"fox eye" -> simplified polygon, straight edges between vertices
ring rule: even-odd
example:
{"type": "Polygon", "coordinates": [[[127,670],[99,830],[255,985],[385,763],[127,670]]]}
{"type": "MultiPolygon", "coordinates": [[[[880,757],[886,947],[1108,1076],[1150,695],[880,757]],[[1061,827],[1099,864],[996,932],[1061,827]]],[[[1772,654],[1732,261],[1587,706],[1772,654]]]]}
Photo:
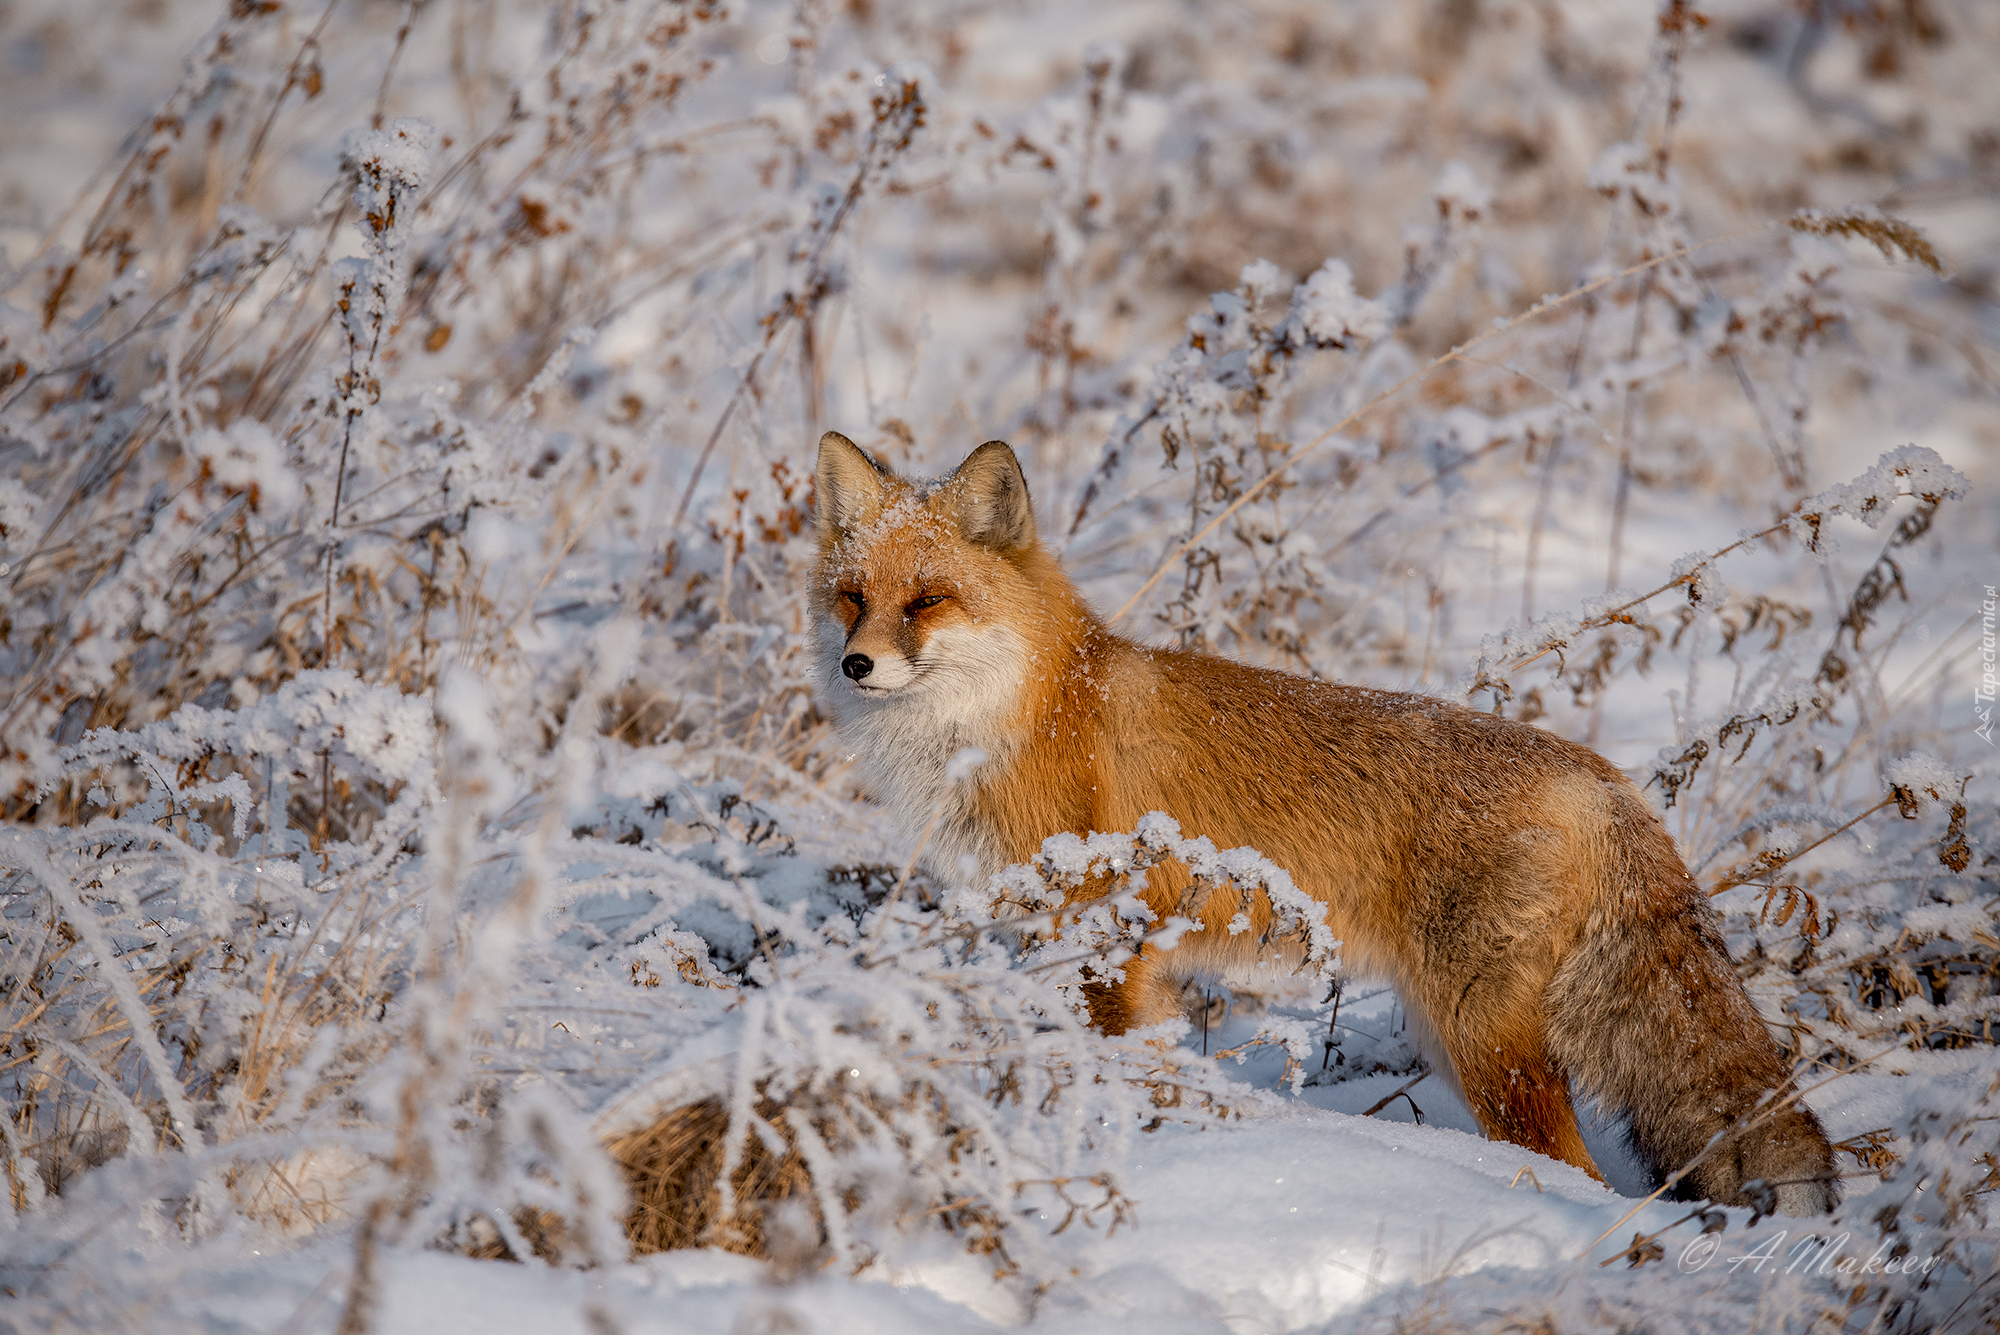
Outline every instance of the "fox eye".
{"type": "Polygon", "coordinates": [[[838,596],[848,601],[858,610],[862,609],[865,605],[864,598],[860,592],[852,590],[842,590],[838,596]]]}
{"type": "Polygon", "coordinates": [[[912,614],[936,605],[946,600],[946,595],[924,595],[909,603],[906,608],[906,614],[912,614]]]}

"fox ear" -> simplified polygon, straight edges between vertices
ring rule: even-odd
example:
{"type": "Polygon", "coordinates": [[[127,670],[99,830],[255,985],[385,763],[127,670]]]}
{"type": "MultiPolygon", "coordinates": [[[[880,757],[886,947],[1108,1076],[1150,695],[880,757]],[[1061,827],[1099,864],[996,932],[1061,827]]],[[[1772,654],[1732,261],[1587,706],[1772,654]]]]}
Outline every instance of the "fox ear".
{"type": "Polygon", "coordinates": [[[832,541],[873,520],[880,513],[888,498],[893,477],[883,466],[839,432],[828,431],[820,438],[816,469],[816,501],[819,529],[823,541],[832,541]]]}
{"type": "Polygon", "coordinates": [[[971,453],[953,474],[949,487],[955,498],[961,532],[970,541],[1001,551],[1033,546],[1037,531],[1026,481],[1015,454],[1006,443],[996,440],[984,443],[971,453]]]}

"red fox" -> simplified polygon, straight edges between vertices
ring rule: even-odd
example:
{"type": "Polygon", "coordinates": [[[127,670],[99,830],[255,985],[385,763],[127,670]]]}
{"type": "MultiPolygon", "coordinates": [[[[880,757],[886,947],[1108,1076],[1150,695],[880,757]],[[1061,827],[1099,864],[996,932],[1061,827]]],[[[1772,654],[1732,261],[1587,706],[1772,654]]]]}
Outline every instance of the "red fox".
{"type": "MultiPolygon", "coordinates": [[[[1025,477],[1005,442],[982,444],[946,479],[904,481],[835,431],[821,437],[816,476],[820,560],[811,588],[821,694],[879,798],[919,829],[935,821],[926,860],[948,875],[970,864],[982,876],[1033,857],[1051,833],[1130,830],[1144,814],[1161,810],[1220,847],[1253,846],[1322,903],[1345,969],[1388,979],[1403,999],[1437,1068],[1449,1072],[1487,1134],[1570,1163],[1603,1180],[1577,1131],[1570,1086],[1629,1117],[1632,1144],[1660,1178],[1703,1155],[1677,1189],[1685,1196],[1747,1205],[1746,1183],[1764,1179],[1787,1214],[1829,1211],[1839,1200],[1831,1147],[1815,1115],[1793,1096],[1789,1069],[1735,975],[1710,905],[1637,788],[1598,753],[1540,729],[1431,698],[1329,683],[1194,653],[1148,648],[1109,632],[1038,539],[1025,477]],[[968,782],[950,782],[948,765],[967,746],[990,757],[968,782]]],[[[1165,951],[1148,945],[1090,998],[1092,1023],[1111,1034],[1173,1018],[1189,977],[1238,976],[1272,952],[1257,945],[1271,909],[1260,901],[1247,932],[1226,930],[1239,901],[1226,887],[1196,911],[1204,926],[1165,951]]],[[[1150,872],[1144,897],[1163,916],[1174,911],[1191,877],[1171,862],[1150,872]]]]}

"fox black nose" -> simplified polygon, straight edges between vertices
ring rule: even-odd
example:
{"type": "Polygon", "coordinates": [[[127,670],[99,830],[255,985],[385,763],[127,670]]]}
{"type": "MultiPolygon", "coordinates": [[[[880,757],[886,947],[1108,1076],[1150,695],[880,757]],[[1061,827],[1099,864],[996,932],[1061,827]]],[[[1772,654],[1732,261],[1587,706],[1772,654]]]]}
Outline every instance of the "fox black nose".
{"type": "Polygon", "coordinates": [[[860,653],[846,655],[842,662],[842,672],[849,678],[857,682],[869,675],[873,668],[872,658],[860,653]]]}

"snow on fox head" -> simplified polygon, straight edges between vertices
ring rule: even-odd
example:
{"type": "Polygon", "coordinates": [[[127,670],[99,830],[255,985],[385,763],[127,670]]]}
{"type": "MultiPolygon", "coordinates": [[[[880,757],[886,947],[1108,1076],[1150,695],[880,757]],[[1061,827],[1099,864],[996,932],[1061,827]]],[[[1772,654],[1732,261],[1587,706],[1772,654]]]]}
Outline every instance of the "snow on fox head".
{"type": "Polygon", "coordinates": [[[925,703],[970,725],[979,717],[1009,714],[1022,683],[1024,641],[1032,632],[1020,615],[1036,598],[1036,584],[1027,568],[1042,563],[1026,482],[1010,448],[997,440],[978,447],[949,477],[917,484],[897,477],[837,432],[821,437],[816,482],[821,554],[811,598],[820,650],[820,682],[825,700],[841,719],[876,702],[925,703]]]}
{"type": "Polygon", "coordinates": [[[899,478],[837,432],[821,438],[816,474],[820,559],[809,591],[817,645],[817,691],[883,801],[920,828],[956,788],[947,776],[952,756],[973,746],[999,761],[1009,749],[1035,691],[1047,688],[1053,662],[1089,618],[1057,563],[1039,544],[1026,482],[1011,448],[998,440],[979,446],[951,475],[924,483],[899,478]]]}

